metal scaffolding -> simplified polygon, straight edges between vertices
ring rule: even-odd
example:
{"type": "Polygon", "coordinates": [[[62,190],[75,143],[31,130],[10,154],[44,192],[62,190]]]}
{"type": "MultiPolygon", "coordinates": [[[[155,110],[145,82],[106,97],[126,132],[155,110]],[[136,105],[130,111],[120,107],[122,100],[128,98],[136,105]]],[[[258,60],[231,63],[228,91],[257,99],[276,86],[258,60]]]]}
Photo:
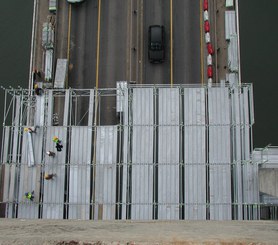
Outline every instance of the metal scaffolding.
{"type": "Polygon", "coordinates": [[[34,95],[31,91],[20,89],[5,89],[5,109],[1,160],[3,199],[6,217],[15,218],[78,219],[111,220],[117,219],[146,220],[227,220],[260,219],[257,163],[252,163],[252,126],[254,122],[253,109],[253,93],[251,84],[243,84],[239,87],[218,84],[211,87],[199,85],[141,85],[130,85],[126,85],[108,89],[92,89],[44,90],[42,95],[34,95]],[[53,141],[54,136],[58,137],[64,147],[58,152],[53,141]],[[30,201],[24,197],[25,193],[34,191],[34,200],[30,201]],[[44,178],[45,173],[56,174],[51,181],[44,178]],[[47,156],[46,151],[54,152],[56,156],[47,156]],[[30,132],[25,128],[34,128],[36,132],[30,132]]]}

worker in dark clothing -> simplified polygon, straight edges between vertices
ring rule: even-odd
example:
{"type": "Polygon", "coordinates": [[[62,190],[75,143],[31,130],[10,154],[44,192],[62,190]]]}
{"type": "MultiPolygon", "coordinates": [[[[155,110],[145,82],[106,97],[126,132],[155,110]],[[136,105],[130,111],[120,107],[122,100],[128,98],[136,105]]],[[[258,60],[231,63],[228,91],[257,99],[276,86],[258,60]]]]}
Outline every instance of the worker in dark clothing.
{"type": "Polygon", "coordinates": [[[46,180],[53,180],[53,178],[57,175],[55,174],[49,174],[45,173],[44,178],[46,180]]]}
{"type": "Polygon", "coordinates": [[[25,198],[30,199],[28,200],[33,201],[34,197],[34,191],[30,192],[26,192],[25,194],[25,198]]]}
{"type": "Polygon", "coordinates": [[[61,152],[63,147],[64,146],[59,143],[56,143],[56,148],[58,152],[61,152]]]}
{"type": "Polygon", "coordinates": [[[47,151],[46,154],[51,157],[54,157],[55,155],[55,153],[51,151],[47,151]]]}
{"type": "Polygon", "coordinates": [[[42,90],[43,92],[42,88],[39,87],[38,84],[35,84],[35,94],[38,95],[42,95],[42,90]]]}

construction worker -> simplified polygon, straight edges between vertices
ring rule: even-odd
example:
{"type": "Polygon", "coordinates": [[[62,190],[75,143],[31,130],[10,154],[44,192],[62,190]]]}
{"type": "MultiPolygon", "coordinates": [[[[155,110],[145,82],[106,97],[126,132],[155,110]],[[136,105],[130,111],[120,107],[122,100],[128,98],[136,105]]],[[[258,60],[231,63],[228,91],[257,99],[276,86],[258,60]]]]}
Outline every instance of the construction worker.
{"type": "Polygon", "coordinates": [[[36,127],[27,127],[29,128],[24,128],[24,131],[27,132],[32,133],[36,133],[36,127]]]}
{"type": "Polygon", "coordinates": [[[34,191],[30,192],[26,192],[25,194],[25,198],[30,199],[28,200],[33,201],[34,197],[34,191]]]}
{"type": "Polygon", "coordinates": [[[42,88],[39,87],[38,84],[35,84],[34,89],[35,87],[35,94],[38,95],[42,95],[42,88]]]}
{"type": "Polygon", "coordinates": [[[55,153],[51,151],[47,151],[46,154],[51,157],[54,157],[55,155],[55,153]]]}
{"type": "Polygon", "coordinates": [[[53,140],[53,142],[57,143],[61,143],[61,139],[60,141],[59,138],[56,136],[54,136],[52,140],[53,140]]]}
{"type": "Polygon", "coordinates": [[[57,175],[55,174],[49,174],[45,173],[44,178],[46,180],[53,180],[53,178],[57,175]]]}

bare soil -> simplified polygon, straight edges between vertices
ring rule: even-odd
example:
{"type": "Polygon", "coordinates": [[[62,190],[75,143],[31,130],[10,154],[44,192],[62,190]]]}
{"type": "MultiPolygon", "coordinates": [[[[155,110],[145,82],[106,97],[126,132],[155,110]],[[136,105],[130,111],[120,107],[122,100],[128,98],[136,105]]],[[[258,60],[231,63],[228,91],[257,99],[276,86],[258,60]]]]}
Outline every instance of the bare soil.
{"type": "Polygon", "coordinates": [[[186,244],[204,244],[208,245],[217,244],[238,244],[242,245],[247,244],[278,244],[278,222],[268,221],[186,221],[171,222],[161,221],[146,222],[116,221],[111,222],[101,221],[39,220],[0,219],[0,244],[73,244],[132,244],[175,244],[179,245],[186,244]]]}

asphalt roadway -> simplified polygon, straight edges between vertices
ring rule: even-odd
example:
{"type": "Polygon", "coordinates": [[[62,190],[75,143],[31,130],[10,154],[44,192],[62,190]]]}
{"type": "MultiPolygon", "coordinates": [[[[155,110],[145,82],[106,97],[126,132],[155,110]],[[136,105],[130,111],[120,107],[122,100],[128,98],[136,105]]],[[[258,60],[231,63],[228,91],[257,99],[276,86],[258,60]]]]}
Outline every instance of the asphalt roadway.
{"type": "Polygon", "coordinates": [[[236,245],[273,244],[278,244],[278,222],[268,221],[192,221],[167,222],[161,221],[142,222],[120,221],[102,221],[58,220],[24,220],[0,219],[0,244],[92,244],[171,244],[184,245],[203,244],[210,245],[215,244],[236,245]]]}

